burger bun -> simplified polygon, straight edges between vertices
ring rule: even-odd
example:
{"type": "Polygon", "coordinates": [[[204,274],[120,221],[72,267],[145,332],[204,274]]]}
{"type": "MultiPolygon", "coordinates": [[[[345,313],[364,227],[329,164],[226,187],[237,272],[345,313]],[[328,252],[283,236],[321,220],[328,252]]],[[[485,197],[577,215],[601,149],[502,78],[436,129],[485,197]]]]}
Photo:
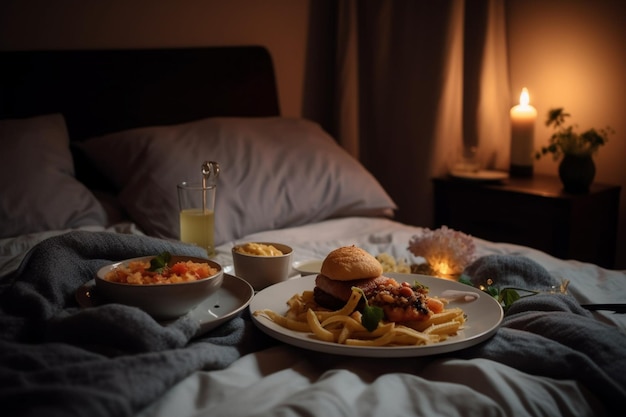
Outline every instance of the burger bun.
{"type": "Polygon", "coordinates": [[[364,250],[355,246],[345,246],[331,251],[324,260],[321,267],[320,273],[330,279],[340,281],[347,281],[359,279],[374,278],[380,276],[383,272],[381,264],[375,257],[364,250]]]}

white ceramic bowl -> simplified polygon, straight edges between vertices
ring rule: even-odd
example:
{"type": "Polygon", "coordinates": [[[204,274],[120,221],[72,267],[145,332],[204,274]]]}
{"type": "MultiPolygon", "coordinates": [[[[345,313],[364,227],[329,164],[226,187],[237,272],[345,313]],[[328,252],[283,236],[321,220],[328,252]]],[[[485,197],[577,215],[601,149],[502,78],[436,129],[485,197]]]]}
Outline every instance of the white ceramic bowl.
{"type": "Polygon", "coordinates": [[[239,252],[238,248],[247,244],[246,242],[233,247],[232,252],[234,271],[236,276],[245,280],[257,291],[288,279],[291,266],[292,248],[284,244],[269,242],[251,242],[266,245],[272,245],[284,254],[277,256],[271,256],[253,255],[239,252]]]}
{"type": "Polygon", "coordinates": [[[98,270],[95,281],[97,296],[105,301],[123,304],[140,308],[155,318],[161,320],[174,319],[187,313],[220,288],[223,281],[223,269],[218,263],[205,259],[186,256],[180,256],[172,255],[168,265],[172,265],[177,262],[190,260],[194,262],[208,263],[210,267],[216,268],[218,272],[211,276],[195,281],[176,283],[154,284],[131,284],[107,281],[105,277],[108,272],[117,267],[136,260],[150,260],[156,256],[150,256],[130,259],[105,266],[98,270]]]}

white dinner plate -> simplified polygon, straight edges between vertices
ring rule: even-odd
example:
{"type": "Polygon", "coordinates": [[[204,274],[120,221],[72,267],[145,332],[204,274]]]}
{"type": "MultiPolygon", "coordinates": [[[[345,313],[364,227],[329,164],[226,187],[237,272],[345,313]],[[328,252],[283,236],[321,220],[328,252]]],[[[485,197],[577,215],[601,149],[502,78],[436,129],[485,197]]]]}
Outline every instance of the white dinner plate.
{"type": "MultiPolygon", "coordinates": [[[[315,351],[344,355],[366,357],[385,357],[383,358],[422,356],[438,354],[459,350],[475,345],[491,337],[497,330],[503,318],[503,310],[499,303],[491,296],[476,290],[480,297],[472,301],[451,301],[448,307],[461,307],[468,316],[464,328],[455,335],[442,342],[423,346],[390,346],[386,347],[352,346],[322,341],[314,338],[312,334],[289,330],[275,323],[265,316],[252,316],[255,323],[263,332],[287,344],[315,351]]],[[[286,301],[294,294],[313,289],[315,284],[315,276],[311,275],[275,284],[257,293],[249,306],[251,312],[268,309],[284,314],[287,310],[286,301]]],[[[465,284],[424,275],[390,273],[386,276],[395,278],[399,281],[413,282],[416,280],[428,287],[430,296],[437,296],[448,290],[467,291],[473,289],[465,284]]]]}
{"type": "Polygon", "coordinates": [[[453,177],[466,180],[479,181],[500,181],[508,178],[509,177],[508,173],[503,171],[487,170],[480,170],[475,172],[469,171],[456,170],[452,170],[449,174],[453,177]]]}
{"type": "MultiPolygon", "coordinates": [[[[188,313],[192,318],[198,321],[200,325],[199,329],[194,336],[197,337],[215,328],[225,322],[231,319],[248,306],[254,295],[254,290],[247,282],[240,278],[228,274],[224,274],[224,279],[220,288],[214,293],[201,302],[198,306],[188,313]]],[[[95,280],[90,280],[76,290],[75,297],[78,303],[82,307],[93,307],[101,304],[97,296],[97,290],[95,287],[95,280]]]]}
{"type": "Polygon", "coordinates": [[[300,273],[302,276],[306,275],[319,274],[322,266],[323,260],[319,259],[310,259],[308,260],[297,261],[292,264],[293,269],[300,273]]]}

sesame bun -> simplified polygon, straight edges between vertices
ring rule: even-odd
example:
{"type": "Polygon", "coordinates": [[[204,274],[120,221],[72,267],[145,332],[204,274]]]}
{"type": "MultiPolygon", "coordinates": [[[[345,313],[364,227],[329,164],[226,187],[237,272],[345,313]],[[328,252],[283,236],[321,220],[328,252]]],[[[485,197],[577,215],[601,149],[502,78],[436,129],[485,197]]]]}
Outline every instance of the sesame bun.
{"type": "Polygon", "coordinates": [[[376,258],[364,250],[355,246],[346,246],[334,250],[327,255],[322,264],[320,273],[333,280],[342,281],[347,281],[368,278],[374,278],[380,276],[383,271],[381,264],[376,258]]]}

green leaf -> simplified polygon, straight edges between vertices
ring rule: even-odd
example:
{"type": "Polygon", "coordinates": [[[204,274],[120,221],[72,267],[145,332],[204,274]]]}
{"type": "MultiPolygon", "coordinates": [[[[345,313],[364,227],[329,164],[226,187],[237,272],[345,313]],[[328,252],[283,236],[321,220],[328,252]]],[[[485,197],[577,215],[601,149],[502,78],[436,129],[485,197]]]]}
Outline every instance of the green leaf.
{"type": "Polygon", "coordinates": [[[485,290],[488,294],[495,298],[497,298],[499,294],[499,290],[496,287],[492,286],[488,286],[485,290]]]}
{"type": "Polygon", "coordinates": [[[378,327],[379,322],[383,319],[384,313],[381,307],[375,306],[370,306],[366,304],[362,314],[361,322],[364,327],[370,332],[374,330],[378,327]]]}
{"type": "Polygon", "coordinates": [[[459,279],[459,282],[463,284],[468,285],[473,287],[474,285],[470,279],[467,275],[461,275],[459,279]]]}
{"type": "Polygon", "coordinates": [[[356,289],[360,292],[365,304],[362,314],[361,320],[361,324],[370,332],[374,330],[378,327],[379,322],[383,319],[384,313],[381,307],[375,306],[370,306],[364,292],[361,288],[356,287],[352,287],[353,290],[356,289]]]}
{"type": "Polygon", "coordinates": [[[509,307],[513,303],[521,298],[519,294],[516,290],[509,288],[505,288],[500,291],[500,299],[501,301],[505,307],[509,307]]]}
{"type": "Polygon", "coordinates": [[[171,258],[171,254],[166,251],[152,258],[150,262],[150,268],[147,270],[154,272],[161,273],[168,264],[171,258]]]}
{"type": "Polygon", "coordinates": [[[417,291],[422,290],[420,289],[428,290],[429,288],[429,287],[416,280],[414,280],[412,288],[417,291]]]}

